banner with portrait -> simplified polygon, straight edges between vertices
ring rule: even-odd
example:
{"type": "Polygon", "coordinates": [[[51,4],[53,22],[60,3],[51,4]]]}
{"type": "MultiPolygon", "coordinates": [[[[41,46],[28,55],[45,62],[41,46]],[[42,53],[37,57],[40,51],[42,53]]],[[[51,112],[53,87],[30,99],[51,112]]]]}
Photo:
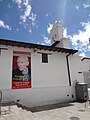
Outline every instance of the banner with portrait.
{"type": "Polygon", "coordinates": [[[13,51],[13,57],[12,72],[12,89],[20,89],[27,88],[31,88],[31,53],[29,52],[15,51],[13,51]]]}

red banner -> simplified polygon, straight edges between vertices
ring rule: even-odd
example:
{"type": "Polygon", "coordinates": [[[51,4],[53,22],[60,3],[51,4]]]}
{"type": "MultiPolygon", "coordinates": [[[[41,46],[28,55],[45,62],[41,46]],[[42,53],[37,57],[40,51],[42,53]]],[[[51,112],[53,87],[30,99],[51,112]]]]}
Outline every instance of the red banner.
{"type": "Polygon", "coordinates": [[[12,89],[16,89],[27,88],[31,88],[31,53],[29,52],[15,51],[13,51],[13,62],[12,71],[13,69],[12,74],[12,89]]]}
{"type": "Polygon", "coordinates": [[[12,81],[12,88],[15,89],[27,88],[31,88],[31,81],[23,81],[15,82],[17,81],[12,81]]]}

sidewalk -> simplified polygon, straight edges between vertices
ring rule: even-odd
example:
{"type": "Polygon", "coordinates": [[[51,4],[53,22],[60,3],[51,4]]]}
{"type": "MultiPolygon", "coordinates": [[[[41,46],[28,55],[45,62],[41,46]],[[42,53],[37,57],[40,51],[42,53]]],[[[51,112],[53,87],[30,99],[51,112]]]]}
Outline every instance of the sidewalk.
{"type": "Polygon", "coordinates": [[[73,102],[75,103],[63,104],[65,106],[60,106],[60,103],[59,105],[58,103],[56,108],[55,105],[52,105],[52,109],[50,105],[49,106],[45,106],[45,107],[41,109],[41,107],[38,107],[37,110],[39,112],[34,111],[36,110],[36,108],[32,109],[33,111],[33,112],[25,110],[26,109],[19,108],[15,105],[11,106],[11,110],[10,114],[2,115],[1,114],[0,120],[90,120],[90,107],[88,103],[87,104],[85,108],[85,103],[83,103],[73,102]],[[48,109],[45,109],[46,108],[48,109]]]}

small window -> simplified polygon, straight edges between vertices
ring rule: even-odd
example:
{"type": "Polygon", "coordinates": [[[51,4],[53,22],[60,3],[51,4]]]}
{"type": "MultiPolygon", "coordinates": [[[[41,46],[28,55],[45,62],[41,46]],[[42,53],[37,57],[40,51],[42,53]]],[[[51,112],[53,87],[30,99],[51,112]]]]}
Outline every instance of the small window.
{"type": "Polygon", "coordinates": [[[55,35],[55,39],[57,37],[56,33],[55,35]]]}
{"type": "Polygon", "coordinates": [[[44,53],[42,53],[42,63],[48,63],[48,55],[44,53]]]}
{"type": "Polygon", "coordinates": [[[52,40],[54,40],[54,37],[52,37],[52,40]]]}

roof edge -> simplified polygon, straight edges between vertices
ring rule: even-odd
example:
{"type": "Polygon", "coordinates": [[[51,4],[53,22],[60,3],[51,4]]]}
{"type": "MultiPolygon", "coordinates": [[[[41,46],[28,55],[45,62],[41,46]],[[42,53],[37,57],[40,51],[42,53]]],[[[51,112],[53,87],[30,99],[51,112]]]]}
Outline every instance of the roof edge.
{"type": "Polygon", "coordinates": [[[86,59],[89,60],[90,60],[90,58],[86,57],[84,57],[80,60],[82,61],[86,59]]]}
{"type": "Polygon", "coordinates": [[[0,44],[2,45],[6,45],[7,47],[7,45],[20,47],[31,48],[35,49],[46,50],[52,51],[56,52],[54,51],[59,52],[66,53],[73,54],[79,51],[77,50],[69,49],[65,48],[61,48],[52,46],[43,45],[26,42],[23,42],[12,40],[0,39],[0,44]]]}

